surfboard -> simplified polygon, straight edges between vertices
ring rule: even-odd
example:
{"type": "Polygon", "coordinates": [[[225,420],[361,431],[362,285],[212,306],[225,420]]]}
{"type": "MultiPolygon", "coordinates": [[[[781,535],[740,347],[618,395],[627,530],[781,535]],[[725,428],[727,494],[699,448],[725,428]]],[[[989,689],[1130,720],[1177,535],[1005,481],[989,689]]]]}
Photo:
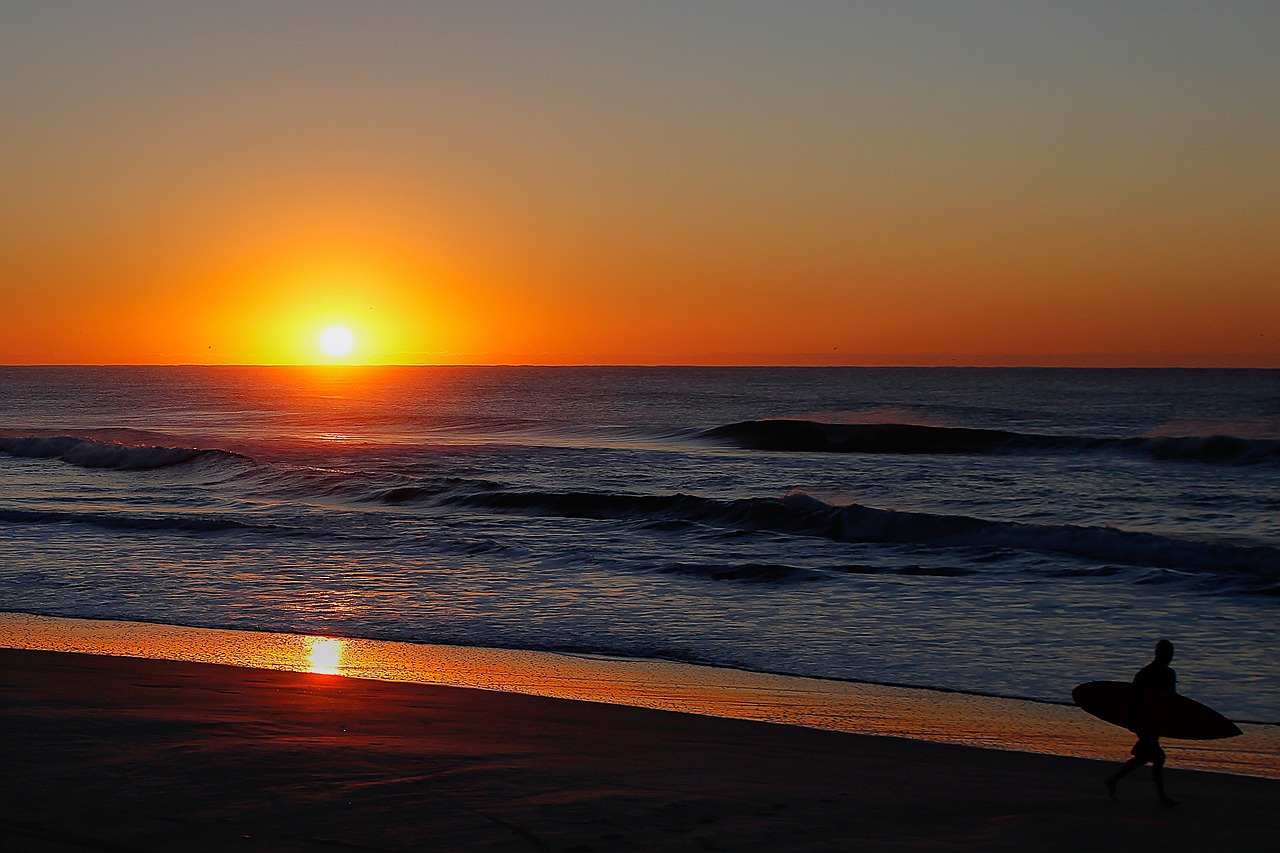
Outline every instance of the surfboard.
{"type": "Polygon", "coordinates": [[[1078,685],[1071,693],[1076,704],[1088,713],[1109,723],[1137,732],[1145,732],[1168,738],[1202,740],[1229,738],[1242,734],[1241,730],[1227,718],[1203,704],[1173,692],[1145,690],[1138,705],[1137,720],[1132,720],[1130,702],[1133,686],[1129,682],[1093,681],[1078,685]]]}

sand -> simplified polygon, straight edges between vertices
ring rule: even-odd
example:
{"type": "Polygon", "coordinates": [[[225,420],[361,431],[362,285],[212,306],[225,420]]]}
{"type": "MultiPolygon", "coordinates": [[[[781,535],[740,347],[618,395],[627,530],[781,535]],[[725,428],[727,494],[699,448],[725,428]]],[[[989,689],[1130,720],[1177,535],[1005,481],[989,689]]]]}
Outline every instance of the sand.
{"type": "Polygon", "coordinates": [[[1184,804],[1176,810],[1160,810],[1145,770],[1122,782],[1119,802],[1107,799],[1101,780],[1114,765],[1092,760],[1028,754],[500,692],[192,663],[0,649],[0,851],[114,850],[958,850],[1273,850],[1280,835],[1280,781],[1170,768],[1167,787],[1184,804]]]}

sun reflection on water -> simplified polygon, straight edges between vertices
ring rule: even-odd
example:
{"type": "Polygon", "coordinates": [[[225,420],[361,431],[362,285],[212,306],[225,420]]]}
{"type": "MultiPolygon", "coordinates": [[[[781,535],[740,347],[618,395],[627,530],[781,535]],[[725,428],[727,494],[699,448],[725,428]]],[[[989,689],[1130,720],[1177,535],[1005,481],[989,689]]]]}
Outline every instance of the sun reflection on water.
{"type": "Polygon", "coordinates": [[[339,674],[341,670],[341,663],[343,644],[340,639],[315,637],[310,639],[309,663],[308,671],[323,674],[339,674]]]}

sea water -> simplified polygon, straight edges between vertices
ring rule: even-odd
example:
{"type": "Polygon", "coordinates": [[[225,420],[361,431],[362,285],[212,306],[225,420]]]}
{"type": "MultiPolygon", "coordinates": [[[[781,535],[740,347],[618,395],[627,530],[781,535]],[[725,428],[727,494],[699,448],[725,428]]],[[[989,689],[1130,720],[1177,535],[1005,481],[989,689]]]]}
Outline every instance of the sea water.
{"type": "Polygon", "coordinates": [[[1280,722],[1276,616],[1280,582],[1280,372],[1216,370],[398,367],[0,367],[0,610],[48,615],[635,657],[1061,701],[1080,680],[1129,678],[1162,636],[1174,640],[1180,690],[1240,720],[1280,722]]]}

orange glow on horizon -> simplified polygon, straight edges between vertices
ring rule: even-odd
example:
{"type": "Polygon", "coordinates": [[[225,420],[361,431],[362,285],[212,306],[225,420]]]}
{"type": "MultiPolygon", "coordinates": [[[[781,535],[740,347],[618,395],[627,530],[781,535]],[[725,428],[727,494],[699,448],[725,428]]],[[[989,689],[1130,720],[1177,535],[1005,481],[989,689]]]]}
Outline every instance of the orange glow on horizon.
{"type": "Polygon", "coordinates": [[[439,337],[438,311],[425,294],[431,283],[415,265],[397,260],[394,252],[352,242],[350,249],[309,252],[304,244],[282,258],[253,258],[248,263],[228,264],[214,273],[219,284],[239,296],[224,307],[215,333],[233,354],[208,359],[214,363],[299,364],[393,364],[418,362],[429,339],[439,337]]]}
{"type": "Polygon", "coordinates": [[[1215,257],[1196,258],[1171,245],[1141,247],[1151,271],[1142,286],[1132,285],[1132,258],[1103,263],[1075,251],[1069,229],[1041,246],[1008,233],[1009,249],[973,233],[942,242],[916,233],[915,243],[932,245],[932,253],[915,252],[905,237],[871,251],[800,245],[787,230],[761,245],[740,246],[708,225],[706,245],[696,251],[678,244],[679,235],[651,234],[656,251],[580,228],[556,244],[510,229],[484,234],[480,224],[416,219],[387,200],[348,211],[307,216],[286,205],[231,228],[208,221],[198,244],[177,242],[161,256],[93,262],[100,275],[89,289],[70,266],[54,281],[47,256],[32,259],[30,297],[21,290],[0,322],[0,364],[536,364],[1216,366],[1280,367],[1272,318],[1280,311],[1280,293],[1262,286],[1266,264],[1241,257],[1244,278],[1235,288],[1205,289],[1215,257]],[[352,343],[322,343],[321,336],[336,325],[347,329],[352,343]]]}

